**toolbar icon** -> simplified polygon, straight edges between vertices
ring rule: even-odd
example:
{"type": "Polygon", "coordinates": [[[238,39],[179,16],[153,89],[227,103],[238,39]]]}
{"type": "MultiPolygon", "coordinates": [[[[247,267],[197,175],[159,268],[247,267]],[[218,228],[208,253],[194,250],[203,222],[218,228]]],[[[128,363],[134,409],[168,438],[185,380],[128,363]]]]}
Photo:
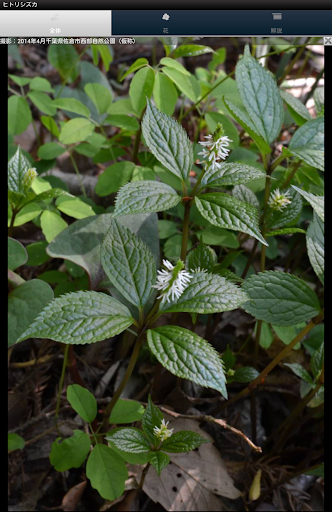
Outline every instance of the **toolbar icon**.
{"type": "Polygon", "coordinates": [[[332,45],[332,37],[324,37],[324,46],[327,45],[332,45]]]}
{"type": "Polygon", "coordinates": [[[170,15],[167,14],[167,13],[164,13],[163,17],[162,15],[162,19],[168,21],[170,19],[170,15]]]}
{"type": "Polygon", "coordinates": [[[282,13],[272,13],[273,19],[274,20],[282,20],[282,13]]]}

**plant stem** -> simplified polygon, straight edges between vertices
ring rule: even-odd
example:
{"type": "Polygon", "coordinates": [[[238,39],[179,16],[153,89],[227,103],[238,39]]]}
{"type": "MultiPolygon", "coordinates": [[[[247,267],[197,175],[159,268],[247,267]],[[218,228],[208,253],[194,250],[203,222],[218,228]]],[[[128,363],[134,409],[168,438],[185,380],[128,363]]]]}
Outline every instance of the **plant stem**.
{"type": "Polygon", "coordinates": [[[293,169],[285,182],[282,186],[281,189],[284,189],[288,187],[290,183],[297,171],[301,164],[301,161],[297,161],[293,166],[293,169]]]}
{"type": "Polygon", "coordinates": [[[270,166],[271,174],[275,169],[286,157],[281,153],[271,164],[270,166]]]}
{"type": "Polygon", "coordinates": [[[250,254],[247,260],[247,262],[243,272],[241,276],[242,279],[246,279],[245,278],[252,262],[254,258],[258,244],[258,240],[256,238],[250,254]]]}
{"type": "Polygon", "coordinates": [[[142,472],[142,473],[138,489],[138,491],[142,490],[144,483],[145,478],[147,474],[151,464],[149,463],[147,463],[147,464],[144,468],[142,472]]]}
{"type": "Polygon", "coordinates": [[[62,437],[62,435],[58,427],[58,418],[62,392],[64,380],[66,367],[67,363],[68,353],[70,345],[66,344],[64,351],[64,357],[63,362],[62,371],[59,384],[59,388],[56,407],[55,414],[55,425],[59,435],[62,437]]]}
{"type": "Polygon", "coordinates": [[[138,163],[138,152],[141,138],[142,130],[142,121],[144,113],[145,113],[146,107],[143,110],[142,114],[141,114],[139,122],[140,124],[139,130],[136,133],[132,160],[135,165],[138,163]]]}
{"type": "Polygon", "coordinates": [[[282,83],[287,76],[292,70],[294,66],[304,52],[305,51],[308,40],[307,38],[305,45],[303,45],[303,47],[299,49],[292,61],[289,64],[283,74],[278,80],[277,83],[278,85],[282,84],[282,83]]]}
{"type": "Polygon", "coordinates": [[[69,155],[75,171],[78,177],[83,196],[86,197],[87,197],[86,191],[82,180],[82,177],[79,171],[73,156],[72,155],[72,154],[69,150],[69,155]]]}
{"type": "Polygon", "coordinates": [[[322,311],[317,317],[313,318],[299,334],[284,348],[254,380],[245,388],[231,399],[225,402],[219,406],[218,411],[221,410],[237,401],[241,398],[247,395],[260,384],[264,383],[267,376],[281,360],[283,360],[287,355],[294,347],[297,343],[301,341],[313,328],[323,320],[324,316],[324,311],[322,311]]]}
{"type": "Polygon", "coordinates": [[[190,202],[185,204],[185,210],[183,224],[182,240],[181,249],[181,253],[180,258],[185,264],[187,252],[187,247],[189,231],[190,207],[191,208],[190,202]]]}
{"type": "Polygon", "coordinates": [[[13,208],[12,211],[12,215],[9,228],[8,229],[8,236],[11,237],[12,237],[14,225],[15,219],[18,212],[18,210],[13,208]]]}

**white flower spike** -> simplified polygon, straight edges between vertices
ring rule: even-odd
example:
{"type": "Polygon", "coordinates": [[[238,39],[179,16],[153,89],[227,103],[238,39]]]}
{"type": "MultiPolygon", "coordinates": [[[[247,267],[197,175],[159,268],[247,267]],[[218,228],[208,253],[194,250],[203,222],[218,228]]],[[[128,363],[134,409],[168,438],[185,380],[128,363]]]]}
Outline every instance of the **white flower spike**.
{"type": "Polygon", "coordinates": [[[203,151],[198,154],[203,156],[207,161],[200,162],[204,163],[214,171],[218,170],[221,166],[220,160],[225,160],[228,156],[230,149],[226,149],[232,141],[228,137],[223,135],[224,131],[221,123],[218,123],[217,129],[215,131],[212,135],[205,136],[206,141],[198,143],[204,147],[203,151]]]}
{"type": "Polygon", "coordinates": [[[164,441],[172,435],[174,429],[168,429],[167,426],[169,422],[166,423],[164,419],[163,419],[160,427],[155,426],[153,430],[156,437],[162,441],[164,441]]]}
{"type": "Polygon", "coordinates": [[[175,267],[167,260],[163,260],[163,266],[166,268],[162,270],[158,270],[157,283],[152,287],[162,291],[161,295],[157,298],[162,298],[162,302],[170,302],[170,301],[180,297],[188,285],[193,276],[184,270],[184,263],[179,259],[175,267]]]}
{"type": "Polygon", "coordinates": [[[281,193],[278,187],[277,189],[272,192],[268,201],[268,206],[272,209],[277,210],[281,210],[288,206],[288,205],[292,203],[290,194],[288,191],[281,193]]]}

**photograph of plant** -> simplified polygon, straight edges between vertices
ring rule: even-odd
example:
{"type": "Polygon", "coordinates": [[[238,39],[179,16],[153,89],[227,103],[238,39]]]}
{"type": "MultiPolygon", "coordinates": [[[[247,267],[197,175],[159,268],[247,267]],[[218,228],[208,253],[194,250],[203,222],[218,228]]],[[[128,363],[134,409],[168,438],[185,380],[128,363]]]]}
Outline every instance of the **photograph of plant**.
{"type": "Polygon", "coordinates": [[[59,38],[50,44],[10,44],[8,54],[8,409],[9,510],[158,510],[162,511],[281,510],[323,510],[324,478],[324,179],[324,48],[320,38],[138,38],[131,46],[59,38]]]}

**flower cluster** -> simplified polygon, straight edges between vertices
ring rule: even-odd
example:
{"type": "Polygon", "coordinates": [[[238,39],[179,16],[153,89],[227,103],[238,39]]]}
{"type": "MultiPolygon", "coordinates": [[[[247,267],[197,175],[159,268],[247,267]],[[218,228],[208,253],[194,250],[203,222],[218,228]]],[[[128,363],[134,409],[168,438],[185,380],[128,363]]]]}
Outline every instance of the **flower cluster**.
{"type": "Polygon", "coordinates": [[[161,423],[160,427],[155,426],[153,430],[156,437],[162,441],[164,441],[172,435],[174,429],[168,429],[167,426],[169,422],[166,423],[164,419],[163,419],[161,423]]]}
{"type": "Polygon", "coordinates": [[[24,175],[22,181],[25,189],[27,192],[30,188],[34,180],[38,175],[37,171],[36,173],[36,168],[29,168],[24,175]]]}
{"type": "Polygon", "coordinates": [[[173,300],[180,297],[192,278],[191,274],[183,270],[185,264],[180,260],[178,261],[175,267],[167,260],[163,260],[163,266],[166,268],[162,270],[158,270],[157,283],[153,287],[163,292],[158,298],[162,298],[162,302],[173,300]]]}
{"type": "Polygon", "coordinates": [[[278,210],[280,211],[286,207],[292,202],[290,193],[287,191],[283,193],[278,188],[272,192],[268,201],[268,205],[271,209],[278,210]]]}
{"type": "Polygon", "coordinates": [[[207,166],[213,171],[218,170],[221,166],[220,160],[225,160],[228,156],[230,149],[226,149],[232,141],[228,137],[223,135],[224,131],[222,127],[221,123],[219,123],[215,132],[211,135],[205,136],[206,141],[198,143],[205,147],[204,148],[203,151],[198,154],[201,155],[208,161],[200,163],[207,163],[207,166]]]}

